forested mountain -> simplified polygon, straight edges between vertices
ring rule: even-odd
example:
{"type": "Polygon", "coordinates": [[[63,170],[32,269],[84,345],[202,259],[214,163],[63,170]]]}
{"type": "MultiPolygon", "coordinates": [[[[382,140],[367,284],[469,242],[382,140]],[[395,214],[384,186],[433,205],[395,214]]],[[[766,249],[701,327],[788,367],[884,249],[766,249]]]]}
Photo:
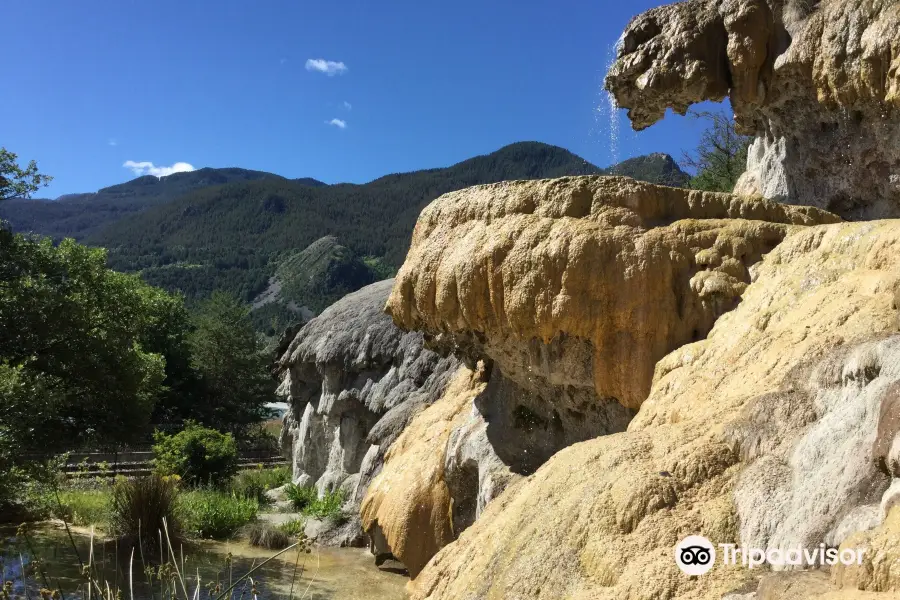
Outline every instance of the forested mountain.
{"type": "MultiPolygon", "coordinates": [[[[122,218],[142,211],[149,207],[167,202],[196,189],[224,184],[269,179],[284,181],[283,177],[269,173],[237,168],[204,168],[189,172],[177,173],[160,178],[150,175],[143,176],[119,185],[104,188],[95,193],[69,194],[55,200],[37,199],[30,200],[14,199],[0,204],[0,218],[9,221],[16,232],[33,232],[57,238],[70,237],[80,239],[122,218]]],[[[294,180],[301,185],[322,186],[326,184],[310,178],[294,180]]]]}
{"type": "Polygon", "coordinates": [[[690,175],[684,172],[670,155],[662,153],[652,153],[652,154],[630,158],[606,170],[607,174],[623,175],[672,187],[687,187],[691,179],[690,175]]]}
{"type": "Polygon", "coordinates": [[[54,203],[16,201],[19,218],[4,207],[15,228],[59,236],[77,232],[87,244],[109,248],[109,265],[119,271],[138,272],[151,284],[183,292],[189,299],[207,297],[215,290],[224,290],[256,305],[255,323],[271,334],[303,313],[303,306],[317,312],[337,298],[373,280],[390,276],[405,258],[413,228],[421,209],[442,194],[474,185],[508,180],[613,173],[670,185],[688,180],[669,156],[660,154],[628,160],[605,171],[564,149],[538,142],[523,142],[443,168],[388,175],[363,185],[349,184],[326,185],[314,180],[292,180],[266,173],[236,169],[203,169],[162,178],[145,177],[89,195],[67,197],[54,203]],[[44,214],[48,204],[64,206],[44,214]],[[274,300],[264,301],[266,292],[276,292],[274,300]]]}

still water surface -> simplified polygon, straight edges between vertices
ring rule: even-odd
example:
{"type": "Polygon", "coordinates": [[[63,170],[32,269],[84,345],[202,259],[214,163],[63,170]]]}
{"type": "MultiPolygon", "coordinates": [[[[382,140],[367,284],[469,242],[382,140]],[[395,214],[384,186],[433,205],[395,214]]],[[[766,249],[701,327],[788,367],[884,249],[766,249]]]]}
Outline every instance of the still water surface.
{"type": "MultiPolygon", "coordinates": [[[[377,569],[371,555],[365,549],[347,548],[313,548],[312,553],[299,555],[292,550],[274,559],[255,572],[254,577],[259,600],[287,600],[292,597],[296,600],[401,600],[406,598],[405,587],[408,577],[377,569]]],[[[240,542],[201,542],[183,546],[185,570],[189,584],[189,593],[193,595],[198,572],[201,580],[200,600],[211,599],[205,584],[218,579],[227,585],[229,575],[225,558],[230,552],[233,557],[233,578],[237,578],[272,555],[275,551],[262,550],[240,542]]],[[[66,598],[81,598],[80,588],[83,584],[78,558],[64,530],[54,525],[40,525],[30,535],[35,552],[43,561],[53,589],[60,586],[66,598]]],[[[4,579],[14,581],[14,595],[24,598],[21,572],[23,563],[28,573],[31,553],[22,540],[15,537],[16,529],[0,528],[0,557],[4,579]]],[[[130,600],[128,589],[128,556],[117,558],[115,544],[94,542],[95,561],[103,576],[114,589],[116,581],[123,592],[123,600],[130,600]]],[[[152,591],[144,576],[142,567],[136,557],[134,568],[134,600],[159,600],[159,591],[155,583],[152,591]]],[[[87,534],[72,532],[82,560],[88,556],[91,541],[87,534]]],[[[38,574],[26,576],[31,599],[39,598],[37,590],[45,586],[38,574]]],[[[234,591],[234,599],[250,600],[250,590],[240,585],[234,591]]]]}

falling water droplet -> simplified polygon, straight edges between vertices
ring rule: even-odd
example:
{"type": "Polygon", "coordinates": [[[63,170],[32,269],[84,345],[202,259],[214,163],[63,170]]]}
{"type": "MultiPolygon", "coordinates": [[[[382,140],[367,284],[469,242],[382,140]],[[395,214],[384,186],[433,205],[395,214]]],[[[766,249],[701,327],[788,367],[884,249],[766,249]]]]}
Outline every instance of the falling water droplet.
{"type": "MultiPolygon", "coordinates": [[[[598,120],[602,119],[606,121],[605,128],[607,131],[608,153],[610,165],[614,165],[620,162],[620,126],[617,101],[613,95],[604,88],[601,83],[601,95],[605,95],[605,99],[600,104],[597,108],[597,112],[598,120]]],[[[607,61],[605,73],[608,73],[615,61],[617,56],[619,47],[623,42],[621,38],[607,49],[607,61]]]]}

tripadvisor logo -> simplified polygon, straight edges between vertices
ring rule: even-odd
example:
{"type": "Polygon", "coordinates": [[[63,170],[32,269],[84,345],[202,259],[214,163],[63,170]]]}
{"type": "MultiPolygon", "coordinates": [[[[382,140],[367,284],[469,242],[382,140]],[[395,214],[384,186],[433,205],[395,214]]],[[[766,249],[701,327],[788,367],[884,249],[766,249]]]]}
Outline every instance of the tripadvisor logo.
{"type": "Polygon", "coordinates": [[[679,543],[675,549],[675,560],[677,565],[685,574],[695,576],[702,575],[708,572],[714,566],[716,555],[716,551],[711,542],[704,537],[694,535],[686,538],[679,543]]]}
{"type": "MultiPolygon", "coordinates": [[[[798,546],[785,549],[779,548],[760,549],[756,548],[744,548],[734,544],[718,544],[722,554],[722,561],[727,567],[739,564],[751,569],[767,564],[781,567],[789,565],[798,566],[831,566],[840,563],[846,566],[861,565],[864,557],[865,549],[829,548],[822,544],[811,549],[798,546]]],[[[675,548],[674,556],[677,566],[687,575],[696,576],[706,574],[715,564],[717,553],[712,543],[704,537],[693,535],[682,540],[675,548]]]]}

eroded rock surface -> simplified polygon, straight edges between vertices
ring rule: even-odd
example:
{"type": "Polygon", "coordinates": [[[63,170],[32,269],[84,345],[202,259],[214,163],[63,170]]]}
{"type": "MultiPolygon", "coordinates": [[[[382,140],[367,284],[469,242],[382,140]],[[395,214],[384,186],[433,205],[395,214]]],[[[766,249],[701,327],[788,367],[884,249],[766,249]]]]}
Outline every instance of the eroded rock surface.
{"type": "Polygon", "coordinates": [[[438,552],[414,581],[413,598],[434,600],[455,598],[692,599],[805,597],[789,591],[815,587],[829,598],[892,598],[900,587],[894,508],[885,522],[871,508],[895,497],[893,464],[883,456],[896,444],[891,405],[900,375],[900,343],[892,297],[900,279],[900,221],[797,227],[752,270],[752,279],[735,309],[720,316],[705,339],[684,345],[657,362],[650,394],[626,432],[602,436],[559,451],[531,476],[511,484],[458,539],[438,552]],[[761,573],[719,565],[702,577],[683,577],[672,559],[672,549],[682,537],[700,533],[716,543],[771,546],[790,544],[817,545],[830,537],[844,537],[844,546],[868,545],[872,556],[861,569],[833,571],[831,578],[770,580],[756,589],[761,573]]]}
{"type": "MultiPolygon", "coordinates": [[[[282,445],[292,458],[294,483],[314,486],[321,492],[343,489],[348,500],[347,512],[358,513],[359,504],[371,480],[381,469],[384,453],[416,414],[440,396],[459,363],[454,357],[443,358],[424,348],[422,334],[400,331],[382,310],[394,281],[389,280],[373,284],[340,300],[304,326],[296,335],[279,362],[282,381],[279,392],[290,405],[282,431],[282,445]]],[[[349,531],[334,543],[359,542],[362,533],[357,521],[355,531],[349,531]]]]}
{"type": "Polygon", "coordinates": [[[704,337],[718,317],[737,306],[758,262],[791,233],[817,222],[835,222],[837,217],[821,211],[723,195],[671,189],[613,177],[580,177],[532,182],[514,182],[478,187],[440,197],[421,214],[407,261],[397,277],[387,308],[401,328],[423,330],[430,346],[462,357],[479,381],[466,406],[438,401],[404,432],[405,443],[394,447],[363,505],[363,525],[408,566],[414,577],[434,552],[462,534],[511,483],[533,472],[560,450],[581,441],[625,430],[649,391],[655,363],[670,350],[704,337]],[[413,464],[433,465],[415,472],[413,464]]]}
{"type": "Polygon", "coordinates": [[[431,344],[475,361],[486,358],[526,397],[520,419],[540,419],[561,432],[573,432],[564,445],[599,434],[623,429],[631,415],[621,409],[637,410],[648,394],[656,362],[673,349],[704,337],[719,316],[734,308],[751,278],[750,268],[784,239],[794,225],[833,222],[838,218],[821,211],[756,200],[740,200],[730,195],[671,189],[614,177],[574,177],[530,182],[510,182],[476,187],[442,196],[423,211],[415,229],[410,252],[399,273],[387,309],[403,329],[424,331],[431,344]]]}
{"type": "Polygon", "coordinates": [[[758,136],[749,153],[748,168],[735,193],[760,194],[768,198],[825,208],[848,218],[880,218],[900,216],[900,36],[900,4],[895,0],[691,0],[656,8],[636,17],[624,32],[618,50],[618,59],[607,76],[606,87],[629,114],[635,129],[644,129],[662,118],[669,108],[683,115],[692,103],[730,98],[739,130],[758,136]]]}

